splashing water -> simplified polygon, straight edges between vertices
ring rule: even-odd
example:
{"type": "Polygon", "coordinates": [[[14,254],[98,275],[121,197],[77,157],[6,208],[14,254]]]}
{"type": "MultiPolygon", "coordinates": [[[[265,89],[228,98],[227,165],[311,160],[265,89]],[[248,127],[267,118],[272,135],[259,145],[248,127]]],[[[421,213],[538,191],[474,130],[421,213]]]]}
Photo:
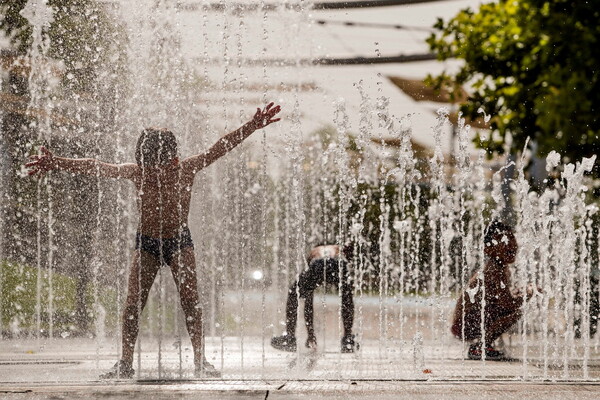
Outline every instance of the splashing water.
{"type": "MultiPolygon", "coordinates": [[[[312,27],[309,6],[240,7],[225,3],[178,3],[149,1],[109,3],[101,17],[115,23],[113,43],[85,43],[94,58],[108,45],[105,61],[96,64],[93,83],[87,91],[62,92],[48,68],[50,45],[48,31],[56,12],[43,1],[29,1],[21,14],[33,28],[28,84],[30,112],[44,110],[30,121],[29,151],[43,144],[68,157],[92,157],[119,164],[132,161],[139,130],[151,126],[168,127],[177,134],[181,159],[204,151],[219,138],[251,118],[252,110],[272,100],[282,105],[285,120],[259,133],[196,176],[188,225],[193,237],[204,330],[204,357],[229,379],[308,378],[314,379],[423,378],[424,370],[440,379],[492,378],[495,368],[486,361],[463,361],[469,342],[455,338],[450,331],[453,307],[464,291],[463,305],[485,296],[487,277],[482,271],[475,287],[468,287],[469,279],[485,262],[483,238],[487,222],[510,211],[519,248],[511,271],[513,288],[524,292],[530,283],[536,288],[530,301],[523,302],[521,319],[500,340],[517,362],[507,363],[511,376],[527,379],[599,379],[593,367],[600,358],[600,338],[597,332],[598,272],[597,208],[589,193],[594,157],[563,165],[559,153],[551,152],[545,161],[550,183],[537,193],[530,187],[523,158],[517,162],[511,199],[502,190],[511,161],[490,165],[470,147],[471,130],[461,119],[456,128],[456,154],[448,155],[443,144],[450,124],[447,109],[441,109],[432,132],[435,144],[432,151],[420,151],[412,139],[411,122],[419,116],[395,117],[393,101],[382,95],[381,82],[357,79],[344,95],[325,90],[320,68],[300,61],[314,43],[303,42],[301,32],[312,27]],[[269,340],[284,331],[289,286],[306,267],[306,255],[315,245],[355,243],[349,267],[354,289],[354,335],[361,348],[349,355],[339,351],[344,325],[341,304],[342,283],[317,288],[315,304],[317,349],[305,349],[306,328],[298,324],[296,352],[283,353],[270,347],[269,340]],[[54,117],[59,110],[71,123],[57,123],[54,117]],[[345,101],[354,95],[359,101],[356,110],[345,101]],[[277,57],[270,57],[271,46],[277,50],[277,57]]],[[[34,305],[15,295],[11,308],[0,307],[1,339],[21,344],[35,337],[38,349],[68,342],[93,358],[91,377],[108,368],[121,349],[123,307],[138,220],[133,188],[125,182],[53,172],[28,189],[29,202],[17,212],[28,214],[28,229],[19,230],[4,223],[25,191],[7,191],[9,175],[1,171],[0,229],[9,232],[0,238],[0,297],[4,303],[13,292],[34,294],[34,305]],[[9,276],[20,283],[8,294],[9,276]]],[[[136,377],[191,378],[194,359],[179,296],[180,289],[163,266],[140,321],[140,335],[136,343],[136,377]]],[[[84,67],[61,66],[68,82],[84,67]]],[[[486,123],[492,117],[480,108],[486,123]]],[[[486,299],[480,311],[485,318],[486,299]]]]}

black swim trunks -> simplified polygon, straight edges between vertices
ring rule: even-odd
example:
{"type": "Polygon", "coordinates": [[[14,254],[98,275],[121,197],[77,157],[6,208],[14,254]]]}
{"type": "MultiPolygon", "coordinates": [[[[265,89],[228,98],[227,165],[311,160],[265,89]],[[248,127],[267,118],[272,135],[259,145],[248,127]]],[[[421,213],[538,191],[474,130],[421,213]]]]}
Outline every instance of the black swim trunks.
{"type": "MultiPolygon", "coordinates": [[[[336,258],[321,258],[312,261],[307,269],[301,272],[298,281],[299,296],[305,298],[311,294],[318,287],[324,283],[332,285],[337,288],[340,283],[340,271],[342,275],[341,284],[343,290],[351,290],[352,286],[352,281],[348,275],[347,261],[336,258]]],[[[292,285],[293,289],[295,291],[294,285],[292,285]]]]}
{"type": "Polygon", "coordinates": [[[171,262],[174,255],[182,249],[188,247],[194,247],[190,231],[188,227],[183,227],[178,236],[171,238],[156,238],[141,234],[140,232],[137,232],[136,237],[136,244],[134,248],[143,250],[146,252],[151,254],[163,263],[169,265],[171,262]]]}

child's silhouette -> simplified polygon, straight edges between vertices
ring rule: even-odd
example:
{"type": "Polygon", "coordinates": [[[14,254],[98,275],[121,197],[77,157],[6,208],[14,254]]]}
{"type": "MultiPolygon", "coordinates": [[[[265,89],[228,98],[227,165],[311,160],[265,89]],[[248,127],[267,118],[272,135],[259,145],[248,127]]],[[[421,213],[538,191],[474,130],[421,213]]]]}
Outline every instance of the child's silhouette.
{"type": "Polygon", "coordinates": [[[299,297],[305,299],[304,312],[304,317],[308,335],[306,347],[316,349],[317,341],[314,330],[314,314],[313,299],[316,288],[324,284],[330,284],[340,288],[341,302],[341,314],[344,330],[344,334],[341,340],[341,353],[352,353],[359,348],[352,331],[353,321],[354,321],[353,282],[349,272],[348,262],[353,258],[354,245],[350,242],[344,246],[334,245],[324,245],[313,248],[307,258],[307,268],[300,272],[298,279],[290,285],[286,306],[286,334],[272,338],[271,344],[274,348],[285,351],[296,351],[297,347],[296,338],[296,332],[298,301],[299,297]]]}
{"type": "MultiPolygon", "coordinates": [[[[467,355],[471,359],[481,359],[484,352],[486,358],[492,360],[500,360],[505,358],[503,353],[493,348],[493,342],[518,321],[522,315],[522,305],[525,297],[521,294],[513,294],[509,267],[515,260],[518,245],[512,230],[509,226],[495,220],[486,229],[484,241],[486,260],[483,271],[477,271],[469,280],[467,289],[458,299],[454,312],[451,330],[456,337],[472,342],[467,355]],[[481,321],[482,313],[482,306],[485,306],[484,313],[483,334],[481,321]]],[[[534,292],[534,287],[528,286],[526,295],[527,299],[531,298],[534,292]]]]}
{"type": "Polygon", "coordinates": [[[258,108],[251,121],[220,139],[206,152],[179,161],[176,141],[172,132],[165,129],[145,129],[138,140],[135,155],[137,163],[114,165],[91,159],[70,159],[55,156],[43,146],[40,155],[33,155],[26,165],[30,170],[29,175],[40,174],[52,170],[61,170],[102,177],[129,179],[135,184],[140,218],[135,244],[136,248],[129,277],[127,298],[123,316],[122,333],[122,357],[109,372],[100,376],[105,379],[132,378],[134,374],[132,366],[134,349],[139,329],[139,318],[147,300],[149,292],[158,271],[163,263],[169,266],[178,289],[187,327],[193,346],[196,377],[221,375],[207,362],[203,352],[202,312],[199,301],[193,244],[187,223],[192,190],[195,174],[229,152],[255,131],[280,120],[274,118],[281,108],[270,103],[262,110],[258,108]]]}

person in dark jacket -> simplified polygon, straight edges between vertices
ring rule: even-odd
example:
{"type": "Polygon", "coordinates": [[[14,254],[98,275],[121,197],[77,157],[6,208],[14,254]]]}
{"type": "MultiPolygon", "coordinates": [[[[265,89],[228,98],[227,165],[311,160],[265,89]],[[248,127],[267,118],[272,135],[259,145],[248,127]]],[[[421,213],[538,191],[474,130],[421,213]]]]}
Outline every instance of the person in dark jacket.
{"type": "Polygon", "coordinates": [[[457,300],[453,316],[451,331],[457,338],[471,342],[468,353],[469,359],[482,359],[484,353],[487,360],[499,360],[506,359],[503,352],[496,350],[492,343],[517,322],[522,316],[522,308],[523,302],[530,299],[535,292],[532,285],[528,286],[525,294],[512,291],[511,274],[508,266],[515,261],[518,245],[512,230],[508,225],[495,220],[486,229],[484,240],[484,253],[486,258],[483,270],[476,271],[470,279],[466,289],[457,300]],[[484,321],[482,330],[482,307],[484,307],[484,321]]]}
{"type": "Polygon", "coordinates": [[[358,349],[352,330],[354,318],[353,287],[353,282],[348,269],[348,262],[352,259],[354,247],[351,243],[344,246],[334,245],[328,245],[318,246],[312,249],[307,258],[308,267],[299,274],[298,279],[291,284],[288,293],[286,308],[286,331],[283,335],[272,338],[271,344],[274,348],[284,351],[297,351],[296,334],[298,299],[302,297],[305,301],[304,317],[308,335],[305,347],[316,348],[317,342],[314,330],[313,316],[314,312],[313,302],[315,289],[323,284],[330,284],[340,288],[341,296],[341,315],[343,323],[344,334],[341,340],[341,353],[351,353],[358,349]]]}

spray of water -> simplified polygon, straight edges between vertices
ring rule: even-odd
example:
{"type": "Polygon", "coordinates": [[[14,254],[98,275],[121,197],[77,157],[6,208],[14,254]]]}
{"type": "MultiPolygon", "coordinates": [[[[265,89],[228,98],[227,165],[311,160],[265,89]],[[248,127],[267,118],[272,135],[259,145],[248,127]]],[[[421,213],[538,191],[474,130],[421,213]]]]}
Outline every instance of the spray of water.
{"type": "MultiPolygon", "coordinates": [[[[598,317],[594,313],[598,239],[595,222],[597,208],[588,197],[589,177],[595,157],[564,165],[555,151],[546,157],[547,173],[554,175],[546,187],[534,192],[526,175],[527,148],[514,164],[491,165],[470,149],[471,129],[462,122],[451,128],[447,110],[441,110],[432,131],[435,147],[421,152],[412,140],[411,116],[396,117],[392,103],[378,91],[375,99],[367,81],[356,81],[354,89],[360,100],[360,108],[351,110],[344,99],[326,92],[309,81],[312,68],[300,64],[300,36],[311,11],[304,6],[269,9],[263,3],[254,9],[219,4],[218,12],[151,1],[115,3],[110,15],[121,22],[129,37],[119,44],[126,58],[117,89],[103,100],[112,105],[110,139],[102,138],[103,126],[93,122],[91,134],[75,129],[74,135],[86,136],[90,144],[78,156],[98,156],[117,163],[131,161],[136,136],[146,126],[167,126],[177,133],[182,157],[204,151],[214,140],[248,120],[247,112],[273,98],[285,107],[285,126],[263,132],[197,176],[190,215],[204,319],[204,354],[226,377],[245,378],[295,377],[324,379],[350,377],[421,378],[430,365],[440,365],[439,377],[486,378],[491,370],[485,356],[470,369],[463,357],[470,343],[450,334],[450,316],[458,297],[463,305],[481,298],[481,334],[485,335],[487,277],[481,271],[477,286],[468,288],[468,281],[485,263],[483,236],[488,221],[509,215],[519,246],[516,263],[510,267],[515,291],[525,292],[531,283],[535,294],[521,306],[522,320],[503,336],[504,348],[520,360],[516,376],[528,379],[593,379],[589,366],[599,358],[599,336],[592,331],[598,317]],[[355,245],[351,267],[356,307],[354,330],[362,348],[353,354],[341,354],[339,343],[343,328],[341,304],[342,281],[333,289],[336,297],[323,289],[317,292],[316,323],[319,348],[311,354],[303,346],[304,325],[297,327],[298,347],[294,354],[281,354],[269,346],[270,337],[281,333],[285,325],[285,302],[289,285],[306,267],[306,253],[317,244],[344,244],[351,240],[355,245]],[[309,132],[312,115],[305,115],[302,101],[306,93],[320,99],[329,127],[309,132]],[[266,63],[273,40],[288,44],[284,52],[292,61],[278,65],[266,63]],[[271,23],[279,20],[289,23],[281,38],[272,33],[271,23]],[[443,143],[450,128],[454,130],[451,154],[443,143]],[[201,45],[197,60],[184,56],[201,45]],[[512,197],[506,197],[506,186],[512,186],[512,197]],[[189,31],[202,33],[190,39],[189,31]]],[[[123,296],[137,224],[132,186],[95,177],[91,232],[85,239],[94,249],[89,263],[93,346],[97,370],[106,367],[106,347],[121,347],[123,296]]],[[[56,318],[62,311],[56,282],[70,271],[58,248],[66,243],[54,232],[76,225],[64,219],[56,199],[65,190],[50,177],[37,181],[35,214],[36,274],[34,321],[30,326],[41,348],[46,329],[50,337],[67,332],[56,318]]],[[[148,302],[137,341],[137,377],[190,377],[190,346],[178,300],[180,288],[161,273],[148,302]]],[[[46,31],[52,22],[53,11],[43,2],[29,1],[22,14],[33,27],[29,83],[32,108],[53,109],[46,69],[48,46],[46,31]]],[[[40,118],[30,127],[39,133],[35,141],[52,146],[59,138],[48,118],[40,118]]],[[[8,324],[0,308],[0,331],[25,329],[17,316],[8,324]]],[[[76,115],[85,115],[89,104],[80,97],[69,103],[76,115]]],[[[14,194],[5,192],[0,203],[0,215],[10,212],[4,200],[14,194]]],[[[94,122],[103,119],[102,107],[92,111],[94,122]]],[[[101,83],[91,90],[102,93],[101,83]]]]}

